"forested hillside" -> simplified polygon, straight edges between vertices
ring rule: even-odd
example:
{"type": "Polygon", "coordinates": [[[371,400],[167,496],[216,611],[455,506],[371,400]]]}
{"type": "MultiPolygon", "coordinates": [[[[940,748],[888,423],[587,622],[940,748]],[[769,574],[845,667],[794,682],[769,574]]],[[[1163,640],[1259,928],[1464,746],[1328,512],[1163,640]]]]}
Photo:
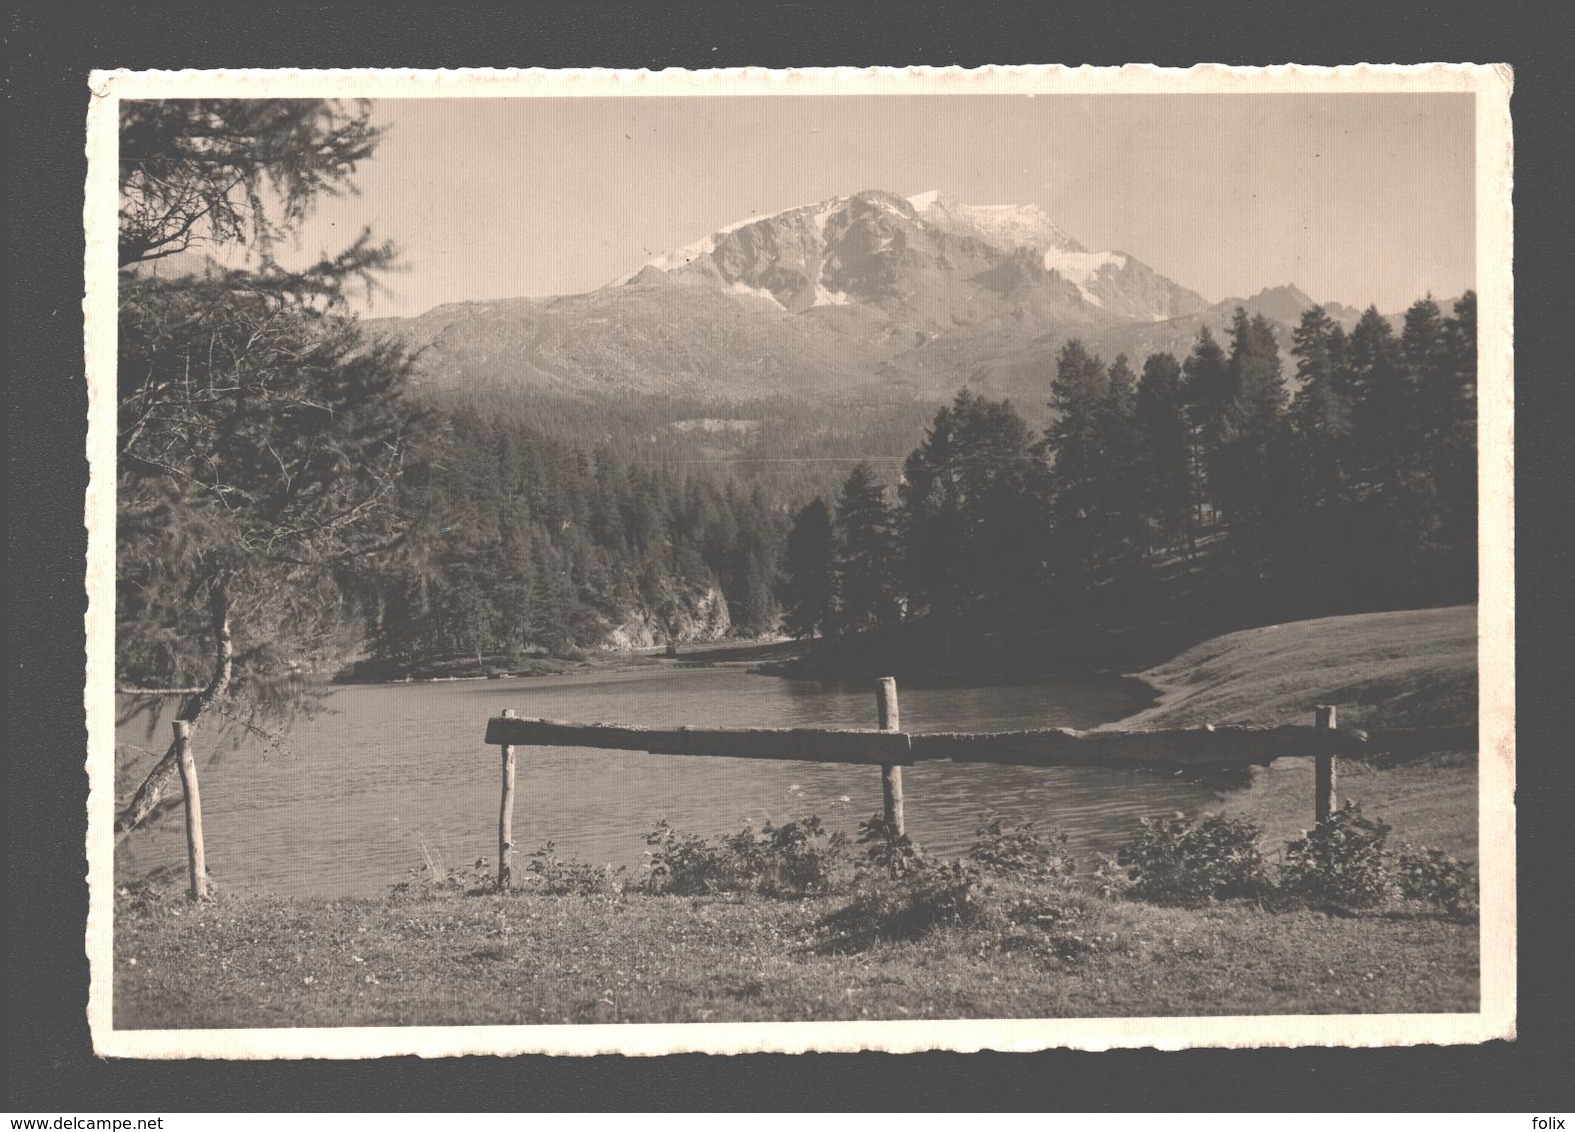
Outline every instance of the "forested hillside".
{"type": "Polygon", "coordinates": [[[962,391],[946,407],[901,399],[828,407],[789,398],[743,405],[630,395],[595,402],[538,394],[448,400],[427,456],[405,487],[413,532],[403,547],[346,580],[367,618],[371,672],[403,671],[438,656],[470,656],[478,665],[582,647],[639,647],[786,631],[831,642],[821,658],[852,663],[887,640],[943,633],[955,665],[1038,665],[1034,633],[1084,638],[1167,624],[1175,632],[1350,610],[1470,600],[1475,588],[1475,298],[1469,292],[1447,314],[1430,298],[1412,304],[1399,331],[1372,309],[1347,329],[1318,305],[1301,314],[1287,365],[1270,318],[1237,309],[1222,342],[1204,327],[1187,355],[1150,354],[1137,369],[1123,354],[1107,361],[1075,339],[1063,346],[1032,419],[1012,404],[962,391]],[[996,653],[969,649],[987,637],[996,653]]]}
{"type": "Polygon", "coordinates": [[[800,637],[823,637],[822,664],[1009,668],[1058,662],[1035,633],[1077,643],[1085,663],[1122,633],[1141,633],[1162,652],[1194,632],[1330,613],[1474,600],[1476,572],[1476,296],[1468,291],[1446,314],[1430,296],[1411,305],[1399,330],[1370,308],[1349,332],[1320,306],[1305,309],[1293,334],[1291,384],[1270,319],[1238,308],[1223,344],[1204,327],[1186,358],[1152,353],[1137,370],[1123,354],[1107,362],[1075,338],[1061,349],[1049,387],[1050,425],[1037,434],[1013,405],[963,391],[939,413],[905,464],[894,499],[882,492],[868,467],[853,472],[832,504],[819,498],[797,512],[789,537],[783,595],[789,627],[800,637]]]}
{"type": "Polygon", "coordinates": [[[778,615],[772,588],[787,515],[765,488],[706,476],[686,476],[637,460],[607,444],[580,450],[525,423],[457,411],[444,417],[406,488],[406,507],[414,516],[410,538],[397,550],[346,574],[343,584],[366,614],[372,671],[399,671],[448,654],[516,660],[532,652],[566,653],[578,647],[637,647],[773,631],[778,615]]]}

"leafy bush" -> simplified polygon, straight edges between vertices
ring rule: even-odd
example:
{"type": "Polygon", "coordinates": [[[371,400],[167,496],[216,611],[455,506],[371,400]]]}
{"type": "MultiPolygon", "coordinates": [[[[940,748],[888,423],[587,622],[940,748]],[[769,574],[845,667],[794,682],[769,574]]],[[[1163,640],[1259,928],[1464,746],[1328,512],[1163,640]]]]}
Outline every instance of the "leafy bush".
{"type": "Polygon", "coordinates": [[[1026,819],[1013,826],[1004,826],[1002,816],[992,810],[983,816],[967,858],[984,871],[998,875],[1038,879],[1067,880],[1075,874],[1076,864],[1068,849],[1069,837],[1064,833],[1041,837],[1032,819],[1026,819]]]}
{"type": "Polygon", "coordinates": [[[863,867],[878,870],[893,878],[922,871],[929,863],[927,856],[907,835],[897,833],[894,825],[887,822],[881,812],[860,823],[857,843],[866,846],[863,867]]]}
{"type": "Polygon", "coordinates": [[[647,837],[647,873],[642,885],[647,891],[681,895],[753,891],[776,896],[797,896],[826,891],[832,886],[835,870],[845,851],[848,839],[842,833],[827,834],[818,816],[808,816],[777,825],[767,822],[758,833],[749,825],[717,841],[675,830],[664,820],[647,837]]]}
{"type": "Polygon", "coordinates": [[[1118,891],[1153,903],[1193,905],[1224,898],[1260,895],[1271,886],[1257,843],[1262,831],[1252,822],[1213,814],[1197,822],[1179,813],[1170,818],[1142,820],[1139,830],[1117,857],[1113,868],[1106,862],[1104,879],[1106,891],[1118,891]],[[1124,872],[1124,884],[1115,879],[1124,872]]]}
{"type": "Polygon", "coordinates": [[[1356,802],[1348,802],[1300,838],[1287,844],[1280,870],[1280,883],[1283,894],[1311,902],[1350,908],[1370,907],[1383,902],[1392,887],[1385,863],[1385,843],[1391,828],[1379,820],[1366,817],[1356,802]]]}
{"type": "Polygon", "coordinates": [[[622,875],[626,870],[621,866],[615,869],[609,864],[598,866],[570,858],[566,859],[558,856],[554,842],[549,841],[542,847],[530,853],[522,879],[534,891],[547,895],[604,896],[616,896],[622,893],[624,886],[622,875]]]}
{"type": "Polygon", "coordinates": [[[1075,866],[1064,835],[1040,835],[1030,820],[1010,827],[993,811],[983,816],[973,845],[961,859],[942,860],[931,857],[904,835],[897,835],[878,813],[860,825],[859,842],[867,847],[850,903],[822,919],[820,951],[834,953],[863,950],[880,941],[914,940],[937,930],[965,930],[981,952],[1027,952],[1047,962],[1074,962],[1118,945],[1118,933],[1099,931],[1104,914],[1087,898],[1068,889],[1075,866]]]}
{"type": "Polygon", "coordinates": [[[486,858],[478,858],[472,865],[449,868],[423,845],[424,861],[408,870],[406,878],[394,884],[391,890],[395,895],[410,896],[431,896],[455,892],[473,894],[492,889],[495,884],[490,865],[486,858]]]}
{"type": "Polygon", "coordinates": [[[1442,909],[1453,917],[1476,911],[1477,879],[1473,869],[1442,850],[1424,848],[1418,849],[1405,848],[1395,855],[1394,876],[1400,893],[1404,898],[1423,902],[1442,909]]]}
{"type": "Polygon", "coordinates": [[[906,871],[880,883],[869,873],[856,890],[851,903],[825,919],[821,927],[831,930],[824,949],[833,951],[862,950],[878,940],[908,940],[917,938],[942,925],[975,925],[988,914],[988,907],[979,900],[981,886],[977,870],[961,861],[931,863],[915,866],[910,861],[906,871]]]}

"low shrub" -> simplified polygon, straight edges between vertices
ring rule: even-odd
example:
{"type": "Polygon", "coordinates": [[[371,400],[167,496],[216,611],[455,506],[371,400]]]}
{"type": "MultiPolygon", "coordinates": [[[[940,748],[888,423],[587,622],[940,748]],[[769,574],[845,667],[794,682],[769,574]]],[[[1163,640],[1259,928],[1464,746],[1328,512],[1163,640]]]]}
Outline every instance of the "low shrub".
{"type": "Polygon", "coordinates": [[[893,878],[921,871],[929,864],[928,856],[905,833],[899,834],[893,824],[887,822],[881,812],[860,823],[857,843],[865,847],[864,857],[860,864],[861,871],[873,869],[893,878]]]}
{"type": "Polygon", "coordinates": [[[847,837],[840,833],[828,834],[817,816],[808,816],[779,824],[767,823],[757,832],[751,825],[715,841],[695,834],[677,832],[664,820],[647,837],[646,875],[641,885],[646,891],[680,895],[732,892],[757,892],[765,895],[795,897],[828,891],[833,886],[836,870],[846,851],[847,837]]]}
{"type": "Polygon", "coordinates": [[[1025,819],[1007,827],[1000,814],[990,810],[983,817],[976,831],[976,837],[967,858],[985,872],[997,875],[1047,880],[1068,880],[1076,873],[1076,863],[1068,849],[1069,837],[1064,833],[1042,836],[1031,819],[1025,819]]]}
{"type": "Polygon", "coordinates": [[[562,858],[557,853],[555,843],[550,841],[529,855],[521,881],[533,891],[552,896],[620,896],[625,888],[623,876],[626,871],[622,866],[615,869],[610,864],[594,865],[571,858],[562,858]]]}
{"type": "Polygon", "coordinates": [[[1396,854],[1393,869],[1397,887],[1402,897],[1431,905],[1457,917],[1474,912],[1477,907],[1477,879],[1473,869],[1442,850],[1404,848],[1396,854]]]}
{"type": "Polygon", "coordinates": [[[1132,839],[1112,863],[1108,859],[1102,864],[1101,888],[1159,904],[1196,905],[1216,899],[1260,895],[1272,885],[1257,844],[1262,830],[1250,821],[1213,814],[1196,822],[1179,812],[1170,818],[1144,819],[1132,839]]]}
{"type": "Polygon", "coordinates": [[[915,866],[894,877],[881,878],[867,871],[856,887],[852,902],[825,918],[820,926],[824,934],[822,950],[836,952],[864,950],[879,940],[896,941],[916,939],[943,925],[976,926],[993,911],[980,897],[983,891],[978,871],[960,860],[915,866]]]}
{"type": "Polygon", "coordinates": [[[1385,843],[1391,828],[1382,822],[1364,815],[1358,803],[1348,802],[1300,838],[1286,844],[1279,874],[1281,894],[1298,900],[1344,908],[1366,908],[1382,903],[1391,890],[1391,879],[1385,863],[1385,843]]]}
{"type": "Polygon", "coordinates": [[[859,843],[865,846],[851,902],[824,918],[819,925],[821,952],[836,953],[865,950],[879,941],[908,941],[946,930],[966,931],[982,953],[994,951],[1028,952],[1048,962],[1073,962],[1115,946],[1118,936],[1098,931],[1103,913],[1068,886],[1076,868],[1064,834],[1040,834],[1031,820],[1009,825],[994,811],[982,817],[974,842],[964,856],[950,860],[935,859],[904,835],[899,835],[878,813],[860,825],[859,843]]]}
{"type": "Polygon", "coordinates": [[[449,868],[430,853],[426,853],[424,861],[408,870],[405,878],[391,886],[392,893],[401,896],[433,896],[455,892],[473,894],[494,889],[495,883],[491,867],[486,858],[478,858],[472,865],[449,868]]]}

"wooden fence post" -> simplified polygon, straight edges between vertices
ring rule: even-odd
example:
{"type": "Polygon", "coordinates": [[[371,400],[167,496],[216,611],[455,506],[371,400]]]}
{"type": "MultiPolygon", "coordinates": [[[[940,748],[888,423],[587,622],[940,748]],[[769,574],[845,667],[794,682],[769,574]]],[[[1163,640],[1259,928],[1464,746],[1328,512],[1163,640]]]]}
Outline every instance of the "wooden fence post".
{"type": "MultiPolygon", "coordinates": [[[[499,848],[498,853],[497,887],[500,892],[507,890],[511,884],[513,840],[512,834],[513,814],[513,801],[516,771],[515,747],[505,743],[501,748],[501,796],[498,827],[499,848]]],[[[504,709],[501,714],[506,718],[511,718],[515,715],[512,709],[504,709]]]]}
{"type": "MultiPolygon", "coordinates": [[[[1328,820],[1337,804],[1336,792],[1337,784],[1337,767],[1336,756],[1330,750],[1320,750],[1315,755],[1315,819],[1318,824],[1328,820]]],[[[1321,730],[1334,730],[1337,725],[1337,708],[1332,705],[1316,705],[1315,710],[1315,726],[1321,730]]]]}
{"type": "Polygon", "coordinates": [[[178,719],[172,723],[177,754],[177,762],[184,796],[185,826],[190,883],[190,899],[196,903],[207,897],[207,881],[200,795],[196,768],[191,748],[191,722],[178,719]]]}
{"type": "MultiPolygon", "coordinates": [[[[900,765],[882,764],[883,816],[889,830],[895,837],[905,834],[905,824],[903,800],[902,769],[900,765]]],[[[900,730],[900,714],[895,678],[883,677],[878,681],[876,695],[878,715],[878,726],[881,731],[895,732],[900,730]]]]}

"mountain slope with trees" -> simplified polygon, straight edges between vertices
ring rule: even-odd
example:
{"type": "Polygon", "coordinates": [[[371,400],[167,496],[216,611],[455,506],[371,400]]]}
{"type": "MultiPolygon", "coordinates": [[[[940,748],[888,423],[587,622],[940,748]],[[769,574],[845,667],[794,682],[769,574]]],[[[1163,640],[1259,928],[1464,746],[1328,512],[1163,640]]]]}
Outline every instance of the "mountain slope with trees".
{"type": "MultiPolygon", "coordinates": [[[[1237,308],[1223,345],[1203,326],[1184,361],[1165,353],[1149,355],[1137,375],[1123,354],[1108,364],[1076,338],[1062,347],[1049,388],[1051,422],[1037,438],[1014,406],[963,390],[941,410],[904,467],[893,524],[898,536],[901,626],[827,643],[817,653],[821,666],[884,670],[1126,666],[1136,657],[1155,659],[1200,634],[1300,617],[1473,601],[1476,587],[1475,382],[1475,294],[1467,292],[1446,313],[1430,296],[1409,307],[1400,334],[1373,308],[1361,315],[1350,333],[1321,306],[1306,308],[1293,334],[1294,396],[1271,319],[1237,308]],[[1052,653],[1073,647],[1081,662],[1052,653]]],[[[789,565],[783,598],[795,630],[808,637],[821,622],[798,610],[803,554],[789,565]]],[[[840,609],[847,583],[833,570],[827,608],[840,609]]],[[[839,508],[828,543],[850,537],[839,508]]],[[[812,520],[801,510],[795,531],[812,520]]]]}

